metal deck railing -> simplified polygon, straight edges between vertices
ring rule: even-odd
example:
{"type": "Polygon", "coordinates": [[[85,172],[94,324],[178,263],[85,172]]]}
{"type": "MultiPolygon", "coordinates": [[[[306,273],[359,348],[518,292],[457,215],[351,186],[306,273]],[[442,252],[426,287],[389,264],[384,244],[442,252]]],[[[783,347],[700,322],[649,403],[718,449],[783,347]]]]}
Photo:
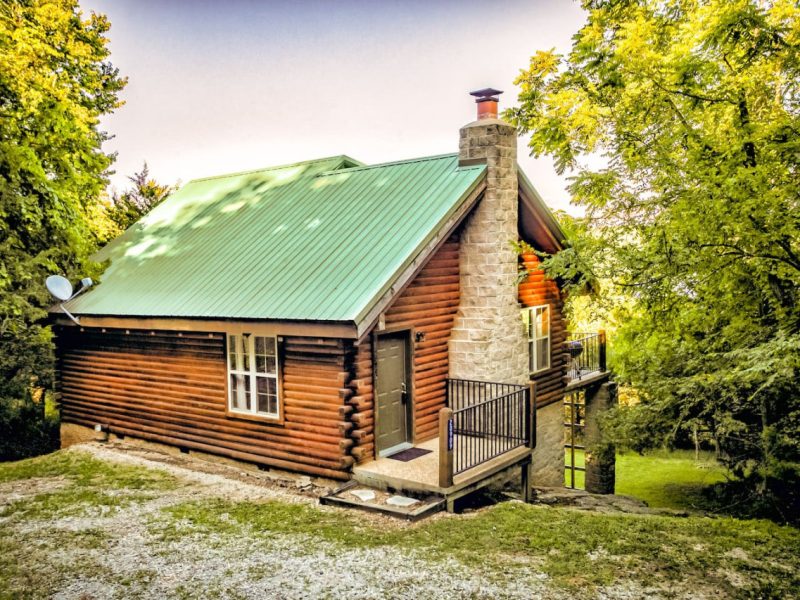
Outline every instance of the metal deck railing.
{"type": "Polygon", "coordinates": [[[451,482],[453,476],[478,466],[519,447],[529,445],[534,431],[531,392],[531,386],[458,379],[447,379],[447,411],[446,415],[447,455],[442,457],[446,464],[440,472],[451,482]]]}
{"type": "Polygon", "coordinates": [[[570,380],[580,380],[590,375],[606,371],[606,339],[605,332],[601,331],[596,333],[569,333],[564,344],[564,350],[569,356],[567,375],[570,380]]]}

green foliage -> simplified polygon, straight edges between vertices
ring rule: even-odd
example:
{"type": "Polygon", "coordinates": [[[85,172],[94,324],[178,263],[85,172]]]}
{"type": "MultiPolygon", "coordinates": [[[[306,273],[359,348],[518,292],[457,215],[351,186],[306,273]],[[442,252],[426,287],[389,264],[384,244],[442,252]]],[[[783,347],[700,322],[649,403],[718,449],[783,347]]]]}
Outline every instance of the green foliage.
{"type": "MultiPolygon", "coordinates": [[[[631,452],[617,453],[615,469],[616,479],[615,493],[634,497],[644,501],[651,507],[679,510],[707,511],[738,515],[727,507],[714,501],[714,485],[725,482],[727,474],[715,459],[713,452],[701,451],[696,459],[694,451],[684,450],[657,450],[642,454],[631,452]]],[[[580,467],[584,467],[584,454],[582,450],[575,450],[575,464],[580,467]]],[[[584,473],[576,470],[576,486],[584,488],[584,473]]],[[[571,457],[569,450],[565,450],[565,460],[568,465],[571,457]]],[[[570,484],[570,474],[568,470],[565,474],[565,481],[570,484]]]]}
{"type": "Polygon", "coordinates": [[[145,162],[141,170],[128,178],[134,186],[120,194],[115,193],[112,197],[112,203],[107,210],[108,217],[117,227],[120,233],[125,230],[169,196],[177,187],[160,184],[150,177],[147,163],[145,162]]]}
{"type": "MultiPolygon", "coordinates": [[[[587,239],[587,223],[585,219],[575,217],[563,211],[555,211],[555,216],[570,243],[558,253],[553,255],[538,250],[523,240],[514,240],[510,242],[512,249],[519,255],[529,254],[537,256],[543,266],[552,276],[556,277],[560,284],[569,288],[571,292],[572,298],[589,296],[595,298],[599,295],[601,287],[591,264],[584,259],[583,245],[587,239]]],[[[528,275],[526,268],[520,264],[520,281],[524,281],[528,275]]],[[[576,303],[567,301],[566,308],[569,313],[574,310],[576,303]]],[[[575,314],[567,314],[574,326],[577,321],[584,319],[577,319],[575,314]]]]}
{"type": "MultiPolygon", "coordinates": [[[[560,172],[570,171],[573,200],[585,208],[588,228],[573,247],[599,280],[610,283],[605,300],[615,303],[614,365],[620,378],[639,389],[642,402],[624,410],[617,429],[622,441],[639,448],[672,442],[697,423],[715,442],[726,465],[760,495],[800,480],[800,136],[800,8],[790,0],[661,0],[652,2],[585,0],[589,21],[576,35],[568,57],[539,51],[518,80],[520,105],[505,115],[530,136],[531,152],[552,155],[560,172]]],[[[546,267],[558,275],[570,260],[546,261],[546,267]]]]}
{"type": "Polygon", "coordinates": [[[44,414],[43,403],[29,400],[5,401],[0,408],[0,461],[17,460],[24,457],[33,456],[59,447],[59,422],[57,417],[50,415],[44,414]]]}
{"type": "Polygon", "coordinates": [[[20,415],[43,420],[44,408],[41,390],[49,388],[53,380],[51,334],[46,325],[46,311],[51,301],[43,285],[47,275],[58,273],[71,277],[96,275],[97,267],[86,262],[97,241],[90,228],[90,216],[106,183],[105,174],[114,157],[102,152],[101,145],[107,136],[98,130],[99,118],[121,104],[117,97],[125,82],[107,60],[107,18],[93,14],[84,19],[75,0],[11,0],[0,5],[0,413],[4,413],[0,438],[12,436],[20,415]]]}

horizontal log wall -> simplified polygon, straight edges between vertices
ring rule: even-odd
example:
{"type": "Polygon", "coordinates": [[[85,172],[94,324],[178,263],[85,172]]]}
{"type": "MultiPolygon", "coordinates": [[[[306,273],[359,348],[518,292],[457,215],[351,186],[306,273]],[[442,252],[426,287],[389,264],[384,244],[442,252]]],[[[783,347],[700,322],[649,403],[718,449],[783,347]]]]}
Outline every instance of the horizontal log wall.
{"type": "Polygon", "coordinates": [[[350,382],[350,387],[353,392],[350,403],[354,410],[351,418],[353,425],[350,436],[354,444],[352,454],[357,462],[367,462],[373,459],[375,454],[374,423],[373,368],[372,340],[368,339],[359,346],[355,353],[353,363],[353,377],[350,382]]]}
{"type": "Polygon", "coordinates": [[[528,277],[519,284],[519,300],[522,306],[527,307],[549,305],[551,317],[551,368],[536,374],[532,378],[536,385],[537,406],[540,408],[561,400],[566,382],[568,363],[568,356],[563,349],[567,333],[562,294],[556,282],[546,277],[540,266],[540,261],[535,254],[524,254],[521,258],[522,263],[528,272],[528,277]]]}
{"type": "Polygon", "coordinates": [[[413,327],[416,333],[424,335],[424,340],[414,343],[413,364],[414,441],[419,442],[436,436],[438,432],[438,412],[446,403],[446,380],[449,368],[448,344],[459,302],[459,237],[454,233],[433,256],[386,312],[386,328],[413,327]]]}
{"type": "Polygon", "coordinates": [[[57,330],[61,408],[63,421],[91,427],[98,423],[106,425],[115,433],[231,457],[275,467],[346,480],[353,459],[350,455],[351,440],[345,435],[351,428],[348,384],[351,360],[347,346],[342,340],[288,337],[282,344],[282,396],[283,422],[243,419],[227,414],[227,376],[224,333],[179,332],[111,329],[103,330],[66,327],[57,330]]]}
{"type": "MultiPolygon", "coordinates": [[[[439,249],[385,313],[385,327],[392,330],[410,328],[425,337],[420,341],[413,340],[413,380],[412,395],[414,406],[413,438],[416,443],[437,436],[438,412],[446,403],[446,379],[448,375],[448,343],[459,301],[459,238],[456,232],[439,249]]],[[[359,348],[356,356],[354,377],[351,386],[354,391],[353,403],[357,412],[353,416],[356,428],[353,433],[355,446],[353,454],[358,461],[372,460],[375,453],[374,439],[373,372],[373,342],[365,342],[359,348]]]]}

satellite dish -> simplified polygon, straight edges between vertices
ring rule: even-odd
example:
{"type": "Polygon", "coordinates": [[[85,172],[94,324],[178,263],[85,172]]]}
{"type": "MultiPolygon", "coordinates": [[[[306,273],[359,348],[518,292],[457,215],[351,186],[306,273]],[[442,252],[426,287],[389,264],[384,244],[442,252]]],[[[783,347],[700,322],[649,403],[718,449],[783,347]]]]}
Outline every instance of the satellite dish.
{"type": "Polygon", "coordinates": [[[69,280],[62,276],[58,275],[51,275],[46,280],[46,286],[49,292],[57,299],[61,301],[69,300],[73,294],[73,289],[69,280]]]}

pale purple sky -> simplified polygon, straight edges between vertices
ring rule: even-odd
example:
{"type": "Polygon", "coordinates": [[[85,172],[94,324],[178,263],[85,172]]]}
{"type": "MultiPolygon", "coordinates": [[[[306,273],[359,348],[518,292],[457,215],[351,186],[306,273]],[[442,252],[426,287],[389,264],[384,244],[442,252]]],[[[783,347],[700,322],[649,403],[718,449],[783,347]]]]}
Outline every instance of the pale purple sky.
{"type": "MultiPolygon", "coordinates": [[[[295,1],[81,0],[82,8],[107,14],[111,21],[111,60],[130,81],[122,96],[126,104],[102,123],[114,137],[105,148],[119,153],[111,185],[125,188],[126,176],[138,170],[145,159],[157,180],[167,183],[339,154],[374,163],[457,151],[458,129],[475,118],[475,104],[468,91],[489,86],[504,90],[500,108],[509,107],[517,98],[512,81],[537,49],[569,50],[571,37],[583,23],[585,17],[578,3],[571,0],[511,0],[295,1]]],[[[564,180],[556,175],[548,158],[530,159],[524,139],[520,139],[520,163],[551,208],[569,209],[564,180]]]]}

